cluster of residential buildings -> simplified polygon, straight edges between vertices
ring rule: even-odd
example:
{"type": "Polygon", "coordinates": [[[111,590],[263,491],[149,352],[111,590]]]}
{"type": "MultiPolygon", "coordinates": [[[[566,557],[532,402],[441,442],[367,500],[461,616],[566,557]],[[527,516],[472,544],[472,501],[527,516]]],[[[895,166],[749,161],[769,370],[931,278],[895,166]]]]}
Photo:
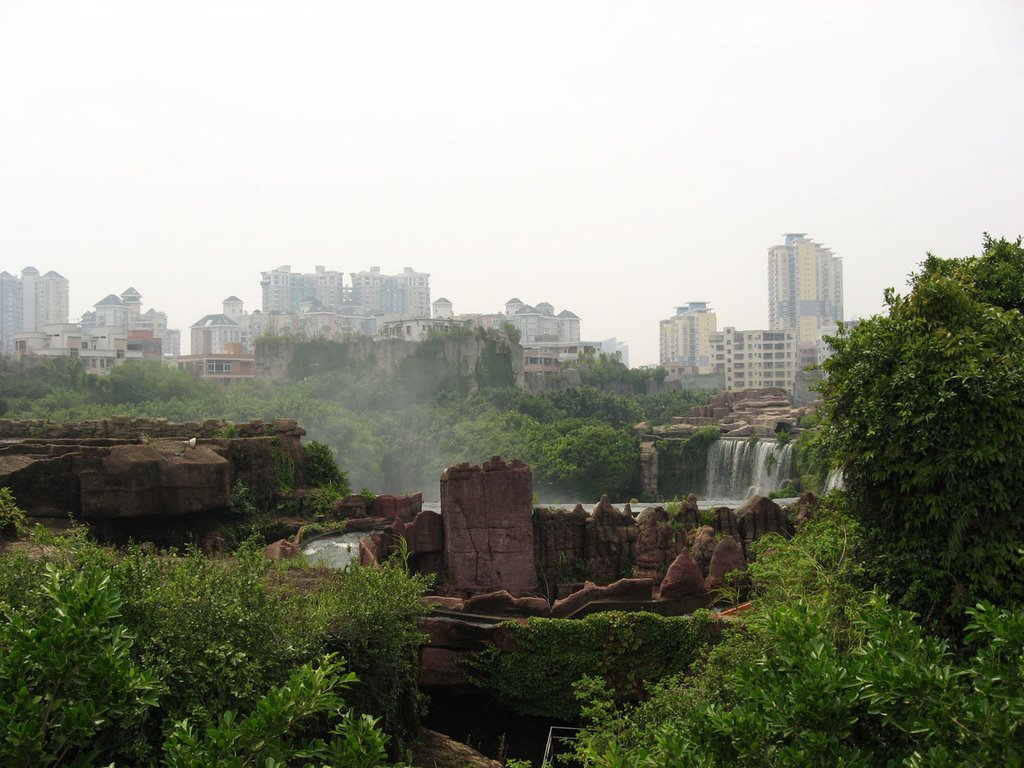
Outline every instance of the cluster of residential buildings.
{"type": "MultiPolygon", "coordinates": [[[[556,310],[549,302],[528,304],[516,297],[507,301],[502,312],[457,315],[447,297],[431,301],[429,275],[407,267],[397,274],[383,274],[378,267],[348,274],[318,266],[310,273],[296,272],[286,265],[260,273],[262,308],[250,312],[236,295],[223,300],[220,312],[206,315],[190,326],[190,355],[181,355],[181,332],[168,327],[167,313],[142,307],[142,296],[133,288],[103,298],[77,322],[68,321],[69,281],[59,274],[26,267],[19,276],[0,272],[0,352],[4,357],[65,356],[80,358],[87,371],[102,375],[128,359],[162,359],[203,377],[228,382],[255,376],[254,347],[257,339],[270,337],[341,338],[358,334],[419,342],[432,334],[473,327],[511,329],[523,347],[526,371],[551,372],[584,356],[606,354],[628,365],[628,347],[615,339],[587,340],[581,336],[581,318],[569,309],[556,310]]],[[[823,337],[835,333],[843,314],[843,262],[827,248],[796,232],[768,250],[768,327],[757,329],[719,328],[716,314],[707,301],[696,301],[677,307],[674,315],[660,322],[660,363],[669,376],[691,386],[736,390],[754,387],[780,387],[793,391],[801,370],[820,364],[829,352],[823,337]]]]}
{"type": "Polygon", "coordinates": [[[80,357],[87,372],[104,374],[128,359],[162,359],[202,377],[225,382],[255,377],[254,347],[257,339],[275,337],[312,338],[341,338],[358,334],[420,342],[431,334],[475,327],[513,329],[525,350],[526,370],[555,371],[563,362],[601,353],[613,355],[628,365],[628,347],[614,339],[593,342],[581,339],[579,316],[567,309],[558,312],[546,301],[531,306],[515,298],[508,301],[502,313],[456,315],[453,304],[444,297],[431,302],[429,275],[407,268],[397,274],[385,274],[377,267],[348,275],[318,265],[312,273],[295,272],[287,265],[261,273],[262,308],[249,312],[237,295],[224,299],[219,312],[203,316],[189,327],[190,355],[181,355],[181,331],[169,328],[166,313],[154,309],[142,310],[142,296],[133,288],[104,297],[76,323],[69,320],[69,281],[53,271],[43,275],[28,266],[18,278],[5,272],[0,275],[0,348],[4,357],[80,357]]]}
{"type": "Polygon", "coordinates": [[[715,312],[706,301],[694,302],[676,308],[675,315],[660,322],[660,364],[667,369],[669,377],[696,382],[707,381],[709,386],[731,390],[759,387],[781,387],[793,392],[801,372],[810,367],[820,365],[830,352],[824,337],[835,334],[843,317],[843,275],[841,258],[800,232],[784,235],[784,243],[768,248],[768,283],[769,314],[767,328],[740,330],[727,326],[719,330],[715,312]]]}

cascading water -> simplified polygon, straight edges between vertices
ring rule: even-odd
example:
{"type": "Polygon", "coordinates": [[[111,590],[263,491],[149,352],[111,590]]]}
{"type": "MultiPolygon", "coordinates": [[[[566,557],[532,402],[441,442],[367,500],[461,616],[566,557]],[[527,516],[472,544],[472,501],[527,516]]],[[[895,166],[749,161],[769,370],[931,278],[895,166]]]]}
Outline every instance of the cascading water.
{"type": "Polygon", "coordinates": [[[706,497],[725,499],[745,499],[753,495],[766,495],[783,485],[785,481],[793,476],[793,444],[779,445],[771,438],[752,441],[745,439],[720,438],[711,445],[708,452],[705,491],[706,497]]]}
{"type": "Polygon", "coordinates": [[[834,469],[829,472],[826,480],[824,490],[827,493],[836,490],[843,490],[845,487],[842,469],[834,469]]]}

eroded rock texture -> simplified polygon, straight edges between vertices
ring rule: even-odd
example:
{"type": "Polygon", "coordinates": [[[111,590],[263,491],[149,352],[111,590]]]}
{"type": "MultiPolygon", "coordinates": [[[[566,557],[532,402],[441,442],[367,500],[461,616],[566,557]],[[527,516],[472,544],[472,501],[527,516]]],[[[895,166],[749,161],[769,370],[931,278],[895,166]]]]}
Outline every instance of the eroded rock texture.
{"type": "Polygon", "coordinates": [[[536,591],[538,586],[534,557],[532,510],[532,472],[526,464],[517,460],[506,463],[499,457],[493,457],[481,467],[464,464],[446,469],[441,478],[440,491],[444,533],[444,563],[449,590],[473,594],[506,590],[515,596],[536,591]]]}

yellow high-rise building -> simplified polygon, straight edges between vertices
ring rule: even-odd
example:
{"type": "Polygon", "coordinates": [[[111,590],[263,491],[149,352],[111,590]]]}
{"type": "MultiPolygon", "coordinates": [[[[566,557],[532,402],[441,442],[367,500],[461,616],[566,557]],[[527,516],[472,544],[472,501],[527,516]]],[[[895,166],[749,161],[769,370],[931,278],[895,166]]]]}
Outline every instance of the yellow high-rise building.
{"type": "Polygon", "coordinates": [[[834,255],[831,250],[809,239],[802,233],[785,234],[784,244],[771,247],[768,252],[769,329],[794,331],[799,348],[814,348],[822,334],[832,334],[843,317],[843,275],[841,258],[834,255]]]}

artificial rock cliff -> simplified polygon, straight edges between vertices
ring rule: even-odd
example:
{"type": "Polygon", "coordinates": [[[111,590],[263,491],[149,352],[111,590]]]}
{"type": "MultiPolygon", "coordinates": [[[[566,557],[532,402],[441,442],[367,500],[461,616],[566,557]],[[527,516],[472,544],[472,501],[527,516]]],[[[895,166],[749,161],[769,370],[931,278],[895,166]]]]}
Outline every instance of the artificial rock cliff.
{"type": "Polygon", "coordinates": [[[175,424],[163,419],[116,418],[64,424],[47,422],[0,420],[0,485],[9,487],[30,519],[58,521],[72,519],[92,524],[110,534],[120,525],[137,538],[148,533],[144,521],[151,521],[154,531],[171,519],[216,515],[231,509],[231,486],[237,479],[245,482],[258,498],[272,501],[280,491],[280,467],[286,467],[294,486],[304,485],[306,472],[301,437],[306,433],[293,420],[281,419],[269,424],[258,421],[238,425],[216,420],[175,424]]]}

